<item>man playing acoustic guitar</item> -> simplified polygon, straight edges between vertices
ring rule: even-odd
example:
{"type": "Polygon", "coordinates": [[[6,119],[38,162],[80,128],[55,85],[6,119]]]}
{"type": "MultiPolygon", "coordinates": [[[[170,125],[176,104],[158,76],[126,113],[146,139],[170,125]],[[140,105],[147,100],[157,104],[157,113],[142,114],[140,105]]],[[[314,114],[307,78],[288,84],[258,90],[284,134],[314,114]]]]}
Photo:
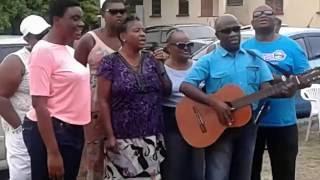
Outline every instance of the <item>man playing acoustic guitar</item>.
{"type": "MultiPolygon", "coordinates": [[[[220,123],[225,125],[224,127],[232,126],[233,122],[233,108],[218,98],[213,98],[208,95],[216,92],[224,86],[232,84],[239,86],[246,96],[262,89],[270,87],[270,83],[273,79],[272,74],[266,63],[260,58],[249,53],[244,49],[240,47],[240,25],[237,19],[232,15],[223,15],[218,18],[215,25],[216,35],[220,41],[220,46],[214,51],[202,57],[193,68],[180,87],[180,91],[193,100],[211,107],[215,110],[219,118],[220,123]],[[201,82],[205,83],[206,94],[197,87],[201,82]]],[[[230,128],[226,129],[216,142],[205,149],[205,161],[206,173],[205,171],[206,180],[249,180],[251,175],[251,167],[254,149],[256,133],[256,126],[252,120],[244,126],[237,128],[230,128]]],[[[293,87],[284,86],[282,92],[286,92],[293,87]]],[[[253,110],[257,108],[257,103],[251,105],[253,110]]]]}
{"type": "MultiPolygon", "coordinates": [[[[264,151],[266,145],[270,156],[273,178],[273,180],[295,180],[295,164],[298,151],[298,131],[296,123],[296,114],[294,97],[289,98],[281,98],[283,99],[272,98],[268,99],[271,108],[262,116],[259,125],[252,169],[252,180],[260,180],[260,176],[264,151]]],[[[256,8],[253,13],[252,25],[255,30],[255,38],[250,39],[243,44],[244,48],[256,49],[262,53],[264,59],[268,64],[274,76],[275,80],[288,77],[290,75],[298,75],[303,73],[310,68],[305,53],[299,45],[293,40],[285,36],[277,34],[274,30],[275,25],[274,21],[275,17],[273,9],[267,5],[263,5],[256,8]]],[[[308,86],[304,80],[298,87],[301,88],[308,86]]]]}

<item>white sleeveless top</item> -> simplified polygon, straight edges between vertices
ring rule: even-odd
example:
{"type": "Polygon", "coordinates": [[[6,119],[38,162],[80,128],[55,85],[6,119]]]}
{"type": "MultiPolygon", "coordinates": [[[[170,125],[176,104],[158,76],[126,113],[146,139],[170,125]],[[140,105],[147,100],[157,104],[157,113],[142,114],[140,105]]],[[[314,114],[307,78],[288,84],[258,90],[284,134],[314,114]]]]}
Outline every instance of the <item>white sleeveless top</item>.
{"type": "Polygon", "coordinates": [[[100,110],[98,110],[97,99],[97,70],[103,57],[110,54],[114,53],[115,51],[108,46],[97,36],[95,32],[91,31],[89,31],[88,34],[89,34],[93,37],[95,41],[95,45],[94,46],[90,52],[88,56],[88,62],[90,70],[90,75],[91,95],[91,110],[92,112],[96,112],[100,110]]]}
{"type": "MultiPolygon", "coordinates": [[[[25,47],[15,52],[10,54],[11,55],[15,55],[19,57],[24,66],[24,72],[21,83],[20,84],[17,90],[14,94],[10,99],[11,102],[21,121],[23,121],[24,118],[26,114],[30,109],[32,101],[31,102],[31,97],[29,93],[29,71],[28,66],[30,54],[30,51],[26,48],[25,47]]],[[[2,125],[5,132],[7,132],[14,129],[6,122],[7,121],[2,120],[2,125]]],[[[5,57],[4,62],[6,59],[5,57]]]]}

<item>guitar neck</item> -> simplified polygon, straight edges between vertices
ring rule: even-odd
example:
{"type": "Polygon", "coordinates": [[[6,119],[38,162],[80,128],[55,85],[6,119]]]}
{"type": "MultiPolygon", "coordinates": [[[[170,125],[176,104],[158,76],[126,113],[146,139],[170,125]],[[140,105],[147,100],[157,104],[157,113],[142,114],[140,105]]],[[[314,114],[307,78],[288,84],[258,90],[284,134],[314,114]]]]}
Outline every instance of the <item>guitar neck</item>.
{"type": "Polygon", "coordinates": [[[283,82],[278,84],[271,86],[273,87],[266,88],[255,93],[251,94],[247,96],[242,97],[236,100],[231,102],[232,107],[236,109],[239,108],[240,108],[253,103],[253,102],[272,96],[278,94],[281,92],[281,88],[284,84],[285,86],[285,82],[283,82]]]}
{"type": "Polygon", "coordinates": [[[231,102],[231,106],[236,109],[239,108],[246,106],[253,103],[254,102],[280,93],[282,88],[282,86],[286,85],[288,83],[292,83],[298,86],[301,85],[301,82],[307,83],[311,83],[320,79],[320,67],[316,67],[316,68],[311,69],[300,75],[295,77],[294,79],[290,79],[284,82],[279,83],[272,86],[273,87],[266,88],[250,95],[242,97],[238,99],[231,102]]]}

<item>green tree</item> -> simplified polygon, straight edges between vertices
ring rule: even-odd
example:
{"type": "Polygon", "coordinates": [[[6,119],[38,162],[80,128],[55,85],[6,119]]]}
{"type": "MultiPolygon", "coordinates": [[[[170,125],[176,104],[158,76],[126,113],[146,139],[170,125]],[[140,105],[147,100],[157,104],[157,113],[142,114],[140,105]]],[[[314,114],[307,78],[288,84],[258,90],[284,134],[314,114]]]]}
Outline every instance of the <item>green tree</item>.
{"type": "MultiPolygon", "coordinates": [[[[48,2],[51,0],[1,0],[0,7],[0,34],[19,34],[19,26],[23,18],[31,14],[35,14],[47,18],[48,10],[48,2]]],[[[99,0],[79,0],[84,12],[84,21],[88,28],[94,27],[98,23],[99,7],[99,0]]]]}
{"type": "Polygon", "coordinates": [[[99,21],[98,23],[99,18],[98,18],[100,13],[99,11],[100,9],[99,4],[99,0],[79,0],[80,3],[84,13],[84,19],[83,19],[85,23],[87,28],[90,29],[95,28],[98,24],[99,26],[99,21]]]}
{"type": "Polygon", "coordinates": [[[0,0],[2,1],[0,4],[0,32],[7,32],[12,33],[12,28],[16,28],[17,24],[21,23],[19,22],[18,22],[24,14],[28,14],[29,13],[27,7],[26,8],[26,3],[25,1],[17,0],[0,0]]]}

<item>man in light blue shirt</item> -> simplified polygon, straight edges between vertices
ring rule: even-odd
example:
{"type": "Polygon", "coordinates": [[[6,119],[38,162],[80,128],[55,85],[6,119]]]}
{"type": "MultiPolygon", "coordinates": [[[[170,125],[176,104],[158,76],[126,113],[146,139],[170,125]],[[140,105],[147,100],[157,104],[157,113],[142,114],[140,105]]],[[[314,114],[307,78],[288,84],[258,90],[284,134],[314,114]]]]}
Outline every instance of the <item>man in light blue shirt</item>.
{"type": "MultiPolygon", "coordinates": [[[[257,92],[260,88],[265,88],[270,86],[269,82],[273,79],[271,72],[266,63],[255,55],[250,54],[244,49],[240,48],[240,25],[237,19],[232,15],[223,15],[217,19],[215,26],[216,30],[216,35],[219,39],[221,44],[216,50],[201,58],[191,70],[187,77],[182,84],[180,89],[185,95],[194,100],[212,107],[217,113],[222,124],[229,126],[233,124],[231,109],[226,103],[216,99],[208,98],[209,94],[215,93],[224,86],[230,84],[238,85],[243,91],[247,95],[257,92]],[[206,93],[202,92],[198,87],[201,82],[205,82],[205,87],[206,93]]],[[[206,180],[249,180],[251,175],[251,165],[253,156],[256,133],[256,125],[251,121],[246,125],[239,128],[230,128],[226,130],[214,144],[205,149],[205,154],[206,180]]],[[[253,108],[257,107],[253,103],[253,108]]]]}
{"type": "MultiPolygon", "coordinates": [[[[252,170],[252,180],[260,180],[260,178],[264,150],[266,145],[267,146],[271,162],[273,178],[275,180],[295,180],[295,163],[298,150],[298,132],[296,122],[295,100],[293,96],[289,98],[271,98],[267,100],[270,104],[270,108],[261,119],[259,126],[252,170]]],[[[261,52],[264,60],[267,61],[276,81],[281,81],[281,77],[285,78],[286,76],[293,75],[298,75],[309,69],[308,61],[305,54],[299,45],[293,40],[287,37],[277,34],[274,30],[275,25],[274,21],[275,17],[271,7],[265,5],[254,9],[252,24],[255,31],[255,38],[250,39],[243,44],[243,48],[250,49],[255,49],[261,52]]]]}

